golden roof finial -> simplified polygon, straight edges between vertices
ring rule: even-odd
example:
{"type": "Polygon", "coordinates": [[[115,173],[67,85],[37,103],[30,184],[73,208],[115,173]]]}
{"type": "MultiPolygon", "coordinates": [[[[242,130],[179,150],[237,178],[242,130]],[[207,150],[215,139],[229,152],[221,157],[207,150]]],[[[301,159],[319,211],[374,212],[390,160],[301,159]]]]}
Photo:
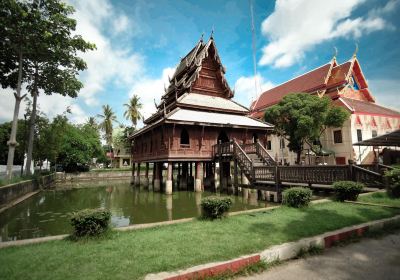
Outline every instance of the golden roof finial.
{"type": "Polygon", "coordinates": [[[353,58],[357,58],[356,57],[359,47],[358,46],[358,43],[355,43],[355,50],[353,54],[353,58]]]}
{"type": "Polygon", "coordinates": [[[213,39],[214,30],[214,26],[213,24],[210,36],[210,39],[213,39]]]}
{"type": "Polygon", "coordinates": [[[333,59],[337,59],[336,58],[338,54],[338,50],[336,46],[334,46],[334,50],[333,59]]]}

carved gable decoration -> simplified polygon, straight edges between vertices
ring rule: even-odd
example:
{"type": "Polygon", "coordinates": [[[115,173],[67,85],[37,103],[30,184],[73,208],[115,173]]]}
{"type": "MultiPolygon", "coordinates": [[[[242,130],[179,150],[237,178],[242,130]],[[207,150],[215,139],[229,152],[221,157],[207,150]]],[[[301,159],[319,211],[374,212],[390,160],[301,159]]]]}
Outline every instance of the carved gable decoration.
{"type": "Polygon", "coordinates": [[[377,124],[374,117],[371,117],[371,122],[370,123],[371,127],[377,127],[377,124]]]}
{"type": "Polygon", "coordinates": [[[358,126],[362,126],[362,122],[361,121],[360,116],[357,115],[355,121],[355,125],[358,126]]]}

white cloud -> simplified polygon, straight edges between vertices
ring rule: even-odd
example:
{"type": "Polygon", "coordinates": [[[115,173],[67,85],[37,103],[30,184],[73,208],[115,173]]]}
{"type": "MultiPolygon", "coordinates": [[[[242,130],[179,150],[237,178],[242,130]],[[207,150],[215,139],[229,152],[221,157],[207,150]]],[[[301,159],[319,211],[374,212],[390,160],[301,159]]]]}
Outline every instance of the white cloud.
{"type": "Polygon", "coordinates": [[[155,78],[143,77],[136,81],[129,93],[129,97],[131,97],[135,94],[139,96],[142,104],[143,104],[143,109],[142,111],[145,118],[151,117],[150,116],[157,111],[154,104],[154,99],[159,104],[160,99],[164,92],[164,86],[168,87],[169,83],[168,76],[170,77],[174,74],[175,68],[164,68],[162,72],[161,77],[155,78]]]}
{"type": "Polygon", "coordinates": [[[335,38],[344,37],[351,37],[358,38],[363,34],[387,28],[393,28],[393,26],[384,19],[383,15],[393,10],[399,1],[395,0],[390,0],[385,6],[372,10],[364,17],[351,18],[351,13],[358,7],[366,1],[364,0],[340,0],[332,1],[310,0],[276,0],[275,11],[263,21],[261,29],[264,36],[268,38],[269,42],[262,50],[263,54],[259,62],[260,65],[272,65],[278,68],[288,67],[302,60],[306,51],[308,51],[318,44],[335,38]]]}
{"type": "Polygon", "coordinates": [[[95,95],[104,90],[106,85],[110,82],[130,87],[141,73],[143,63],[143,59],[141,55],[131,50],[131,46],[112,45],[110,38],[121,32],[125,31],[130,27],[131,23],[126,15],[120,11],[117,12],[111,4],[106,0],[97,0],[83,1],[69,0],[77,11],[73,16],[77,21],[76,33],[81,35],[86,40],[96,44],[96,50],[81,54],[81,56],[87,63],[88,69],[81,74],[85,86],[81,91],[79,95],[87,105],[93,106],[99,104],[95,95]],[[111,26],[113,27],[109,35],[105,30],[111,26]]]}
{"type": "Polygon", "coordinates": [[[119,33],[127,30],[129,26],[129,20],[127,16],[125,15],[120,15],[113,21],[113,25],[115,32],[119,33]]]}
{"type": "Polygon", "coordinates": [[[240,77],[235,83],[235,97],[242,105],[249,106],[251,101],[252,101],[262,93],[267,90],[273,88],[275,85],[271,82],[266,80],[257,73],[256,80],[255,80],[254,76],[248,76],[248,77],[244,76],[240,77]],[[256,87],[255,83],[257,83],[257,94],[256,91],[256,87]]]}

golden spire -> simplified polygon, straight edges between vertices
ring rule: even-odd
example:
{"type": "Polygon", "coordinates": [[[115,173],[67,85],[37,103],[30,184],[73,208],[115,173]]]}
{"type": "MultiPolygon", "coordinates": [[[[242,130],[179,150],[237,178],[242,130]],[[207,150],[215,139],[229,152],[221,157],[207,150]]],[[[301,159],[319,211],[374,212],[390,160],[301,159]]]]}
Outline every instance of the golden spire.
{"type": "Polygon", "coordinates": [[[358,46],[358,43],[355,43],[355,50],[353,54],[353,58],[357,58],[356,57],[359,47],[358,46]]]}

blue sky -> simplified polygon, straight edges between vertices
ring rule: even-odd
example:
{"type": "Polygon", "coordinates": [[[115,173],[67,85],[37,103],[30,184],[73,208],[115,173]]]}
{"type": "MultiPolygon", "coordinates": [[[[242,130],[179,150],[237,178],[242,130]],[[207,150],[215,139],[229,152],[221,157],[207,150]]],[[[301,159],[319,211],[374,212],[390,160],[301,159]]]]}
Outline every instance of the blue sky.
{"type": "MultiPolygon", "coordinates": [[[[108,104],[114,109],[120,122],[129,123],[123,119],[124,105],[133,94],[138,94],[144,104],[144,115],[149,116],[154,110],[154,99],[158,101],[177,63],[198,41],[203,32],[206,40],[214,28],[214,37],[223,63],[227,68],[226,76],[231,88],[235,89],[235,99],[247,107],[255,95],[252,53],[252,40],[249,0],[159,1],[67,0],[76,8],[77,33],[97,45],[97,50],[83,55],[88,64],[88,69],[79,76],[85,85],[76,100],[59,96],[39,96],[39,108],[51,117],[64,111],[68,105],[72,109],[71,119],[75,122],[80,122],[101,112],[101,105],[108,104]]],[[[400,110],[398,94],[400,75],[400,25],[400,0],[338,0],[334,1],[302,0],[269,1],[253,0],[254,20],[256,36],[256,45],[258,93],[330,61],[334,52],[334,46],[338,49],[338,61],[343,62],[351,58],[357,42],[360,48],[357,54],[372,91],[380,104],[400,110]]],[[[0,106],[0,122],[11,120],[14,102],[11,94],[3,94],[0,106]]]]}

